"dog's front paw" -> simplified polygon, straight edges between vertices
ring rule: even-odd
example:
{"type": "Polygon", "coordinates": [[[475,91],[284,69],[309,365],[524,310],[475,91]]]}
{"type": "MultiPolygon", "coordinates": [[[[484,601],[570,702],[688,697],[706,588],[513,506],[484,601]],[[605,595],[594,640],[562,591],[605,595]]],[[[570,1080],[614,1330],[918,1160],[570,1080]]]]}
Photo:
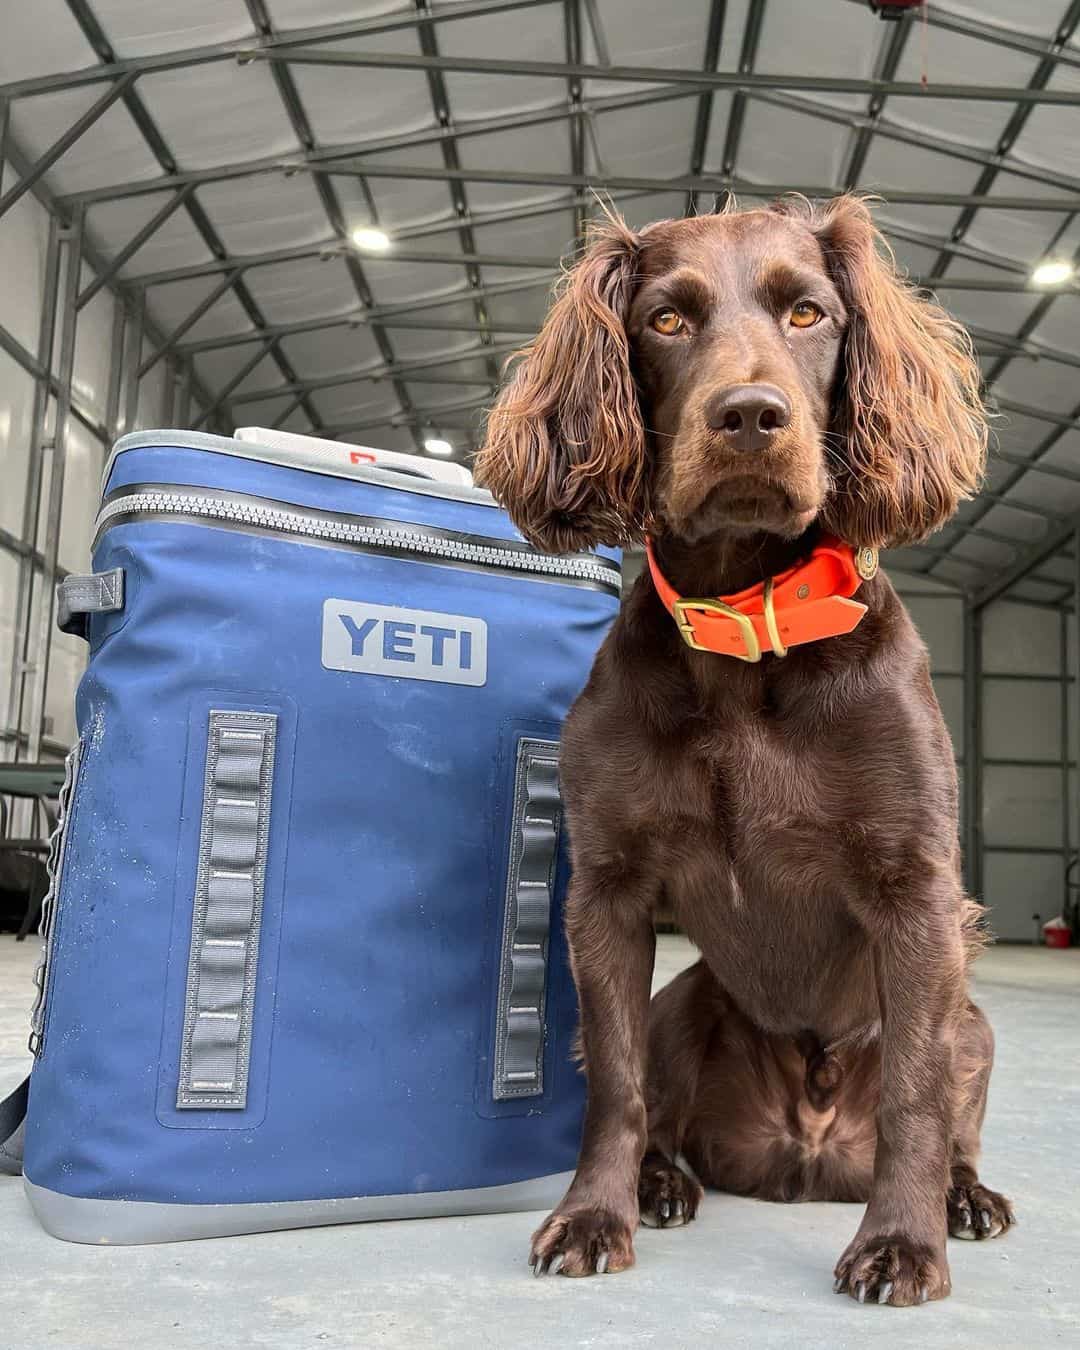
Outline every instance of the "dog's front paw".
{"type": "Polygon", "coordinates": [[[949,1232],[954,1237],[971,1240],[978,1240],[996,1237],[1007,1231],[1016,1221],[1010,1201],[1000,1194],[975,1182],[969,1185],[955,1185],[947,1194],[947,1208],[949,1232]]]}
{"type": "Polygon", "coordinates": [[[556,1273],[573,1277],[617,1272],[629,1268],[635,1262],[631,1224],[610,1211],[600,1208],[587,1208],[568,1212],[554,1211],[533,1235],[530,1262],[534,1275],[556,1273]]]}
{"type": "Polygon", "coordinates": [[[896,1306],[908,1306],[946,1297],[951,1289],[948,1265],[943,1250],[939,1252],[896,1234],[855,1238],[835,1268],[834,1292],[846,1292],[861,1302],[874,1302],[896,1306]]]}
{"type": "Polygon", "coordinates": [[[641,1166],[638,1194],[641,1222],[646,1226],[658,1228],[673,1227],[689,1223],[694,1219],[704,1194],[702,1186],[678,1166],[657,1154],[646,1157],[641,1166]]]}

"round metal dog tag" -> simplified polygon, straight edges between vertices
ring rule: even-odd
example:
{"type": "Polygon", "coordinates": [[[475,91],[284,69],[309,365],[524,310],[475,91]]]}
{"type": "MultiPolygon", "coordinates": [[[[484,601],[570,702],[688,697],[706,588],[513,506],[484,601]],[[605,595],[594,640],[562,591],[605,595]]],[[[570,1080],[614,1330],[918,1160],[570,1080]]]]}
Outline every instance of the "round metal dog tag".
{"type": "Polygon", "coordinates": [[[855,550],[854,563],[856,570],[862,579],[869,580],[875,576],[878,570],[878,550],[871,547],[860,547],[855,550]]]}

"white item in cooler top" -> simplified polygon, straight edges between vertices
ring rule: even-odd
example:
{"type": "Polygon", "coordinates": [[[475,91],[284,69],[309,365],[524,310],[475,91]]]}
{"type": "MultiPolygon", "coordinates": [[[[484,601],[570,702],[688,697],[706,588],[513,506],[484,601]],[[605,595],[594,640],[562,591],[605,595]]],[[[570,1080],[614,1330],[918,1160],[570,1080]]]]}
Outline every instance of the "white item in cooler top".
{"type": "Polygon", "coordinates": [[[346,466],[372,466],[459,486],[472,486],[472,473],[461,464],[436,462],[423,456],[407,454],[372,447],[358,446],[332,440],[261,427],[245,427],[235,430],[234,439],[294,453],[309,462],[314,469],[332,464],[346,466]]]}

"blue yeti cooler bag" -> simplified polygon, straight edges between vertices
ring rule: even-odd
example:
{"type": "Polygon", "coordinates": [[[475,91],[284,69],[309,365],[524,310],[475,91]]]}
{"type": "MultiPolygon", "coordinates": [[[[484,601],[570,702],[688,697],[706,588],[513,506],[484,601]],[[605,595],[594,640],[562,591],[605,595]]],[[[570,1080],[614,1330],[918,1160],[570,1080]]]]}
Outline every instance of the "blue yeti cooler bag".
{"type": "Polygon", "coordinates": [[[138,433],[120,441],[108,466],[90,577],[70,577],[59,590],[61,624],[88,637],[91,658],[77,697],[79,740],[70,760],[53,855],[24,1142],[25,1187],[42,1224],[58,1237],[87,1242],[161,1241],[345,1221],[545,1207],[557,1200],[577,1157],[584,1086],[570,1049],[577,1016],[560,917],[566,870],[557,770],[559,730],[618,606],[619,562],[612,552],[551,558],[532,551],[485,492],[350,464],[344,446],[290,453],[191,432],[138,433]]]}

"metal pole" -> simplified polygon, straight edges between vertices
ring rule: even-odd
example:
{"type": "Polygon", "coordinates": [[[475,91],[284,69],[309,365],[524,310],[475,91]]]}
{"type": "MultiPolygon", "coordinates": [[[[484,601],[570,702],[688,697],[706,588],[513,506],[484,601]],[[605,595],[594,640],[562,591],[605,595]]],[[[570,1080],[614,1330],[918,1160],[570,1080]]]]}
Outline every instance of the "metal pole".
{"type": "Polygon", "coordinates": [[[10,100],[0,96],[0,196],[2,196],[3,188],[3,181],[7,152],[7,142],[10,120],[10,100]]]}
{"type": "Polygon", "coordinates": [[[109,382],[108,386],[106,420],[107,441],[110,448],[118,436],[123,380],[124,358],[124,342],[127,317],[125,301],[117,295],[114,299],[113,326],[110,351],[109,382]]]}
{"type": "MultiPolygon", "coordinates": [[[[1074,535],[1073,545],[1074,559],[1074,657],[1073,706],[1074,724],[1080,731],[1080,527],[1074,535]]],[[[1080,846],[1080,819],[1077,819],[1074,837],[1080,846]]],[[[1078,792],[1075,806],[1080,811],[1080,794],[1078,792]]],[[[1066,810],[1067,814],[1069,799],[1067,795],[1066,800],[1066,810]]],[[[1064,758],[1068,761],[1068,748],[1064,758]]],[[[1067,739],[1067,729],[1065,733],[1067,739]]]]}
{"type": "Polygon", "coordinates": [[[174,425],[174,415],[175,391],[177,372],[175,360],[170,356],[165,359],[165,369],[163,375],[158,420],[159,426],[168,428],[174,425]]]}
{"type": "Polygon", "coordinates": [[[85,209],[77,206],[66,232],[66,256],[62,308],[61,344],[51,469],[50,473],[39,609],[36,626],[31,692],[27,725],[27,759],[34,763],[40,756],[51,644],[55,581],[57,569],[75,350],[78,296],[82,263],[82,246],[85,209]]]}
{"type": "Polygon", "coordinates": [[[27,678],[30,674],[31,614],[35,568],[33,550],[36,544],[45,443],[45,429],[48,412],[59,278],[60,226],[56,216],[50,213],[37,356],[41,372],[36,380],[31,418],[28,472],[23,514],[22,537],[32,552],[20,558],[13,631],[15,655],[12,666],[9,700],[8,726],[16,735],[12,757],[19,759],[18,734],[22,727],[22,714],[27,678]]]}
{"type": "Polygon", "coordinates": [[[978,898],[983,887],[982,800],[983,796],[982,727],[982,612],[965,599],[964,604],[964,665],[963,678],[965,735],[964,740],[964,865],[965,881],[968,892],[978,898]]]}
{"type": "Polygon", "coordinates": [[[140,288],[135,297],[133,312],[128,326],[124,354],[124,397],[123,401],[124,413],[123,429],[125,433],[133,430],[137,422],[141,355],[146,318],[146,291],[140,288]]]}
{"type": "Polygon", "coordinates": [[[190,359],[179,358],[180,371],[177,394],[176,413],[176,427],[183,429],[189,428],[191,422],[191,413],[193,366],[190,359]]]}
{"type": "Polygon", "coordinates": [[[1067,869],[1071,852],[1072,831],[1070,813],[1069,754],[1070,745],[1069,730],[1070,721],[1068,663],[1068,615],[1065,609],[1059,610],[1060,666],[1060,755],[1062,818],[1061,823],[1061,837],[1064,862],[1067,869]]]}

